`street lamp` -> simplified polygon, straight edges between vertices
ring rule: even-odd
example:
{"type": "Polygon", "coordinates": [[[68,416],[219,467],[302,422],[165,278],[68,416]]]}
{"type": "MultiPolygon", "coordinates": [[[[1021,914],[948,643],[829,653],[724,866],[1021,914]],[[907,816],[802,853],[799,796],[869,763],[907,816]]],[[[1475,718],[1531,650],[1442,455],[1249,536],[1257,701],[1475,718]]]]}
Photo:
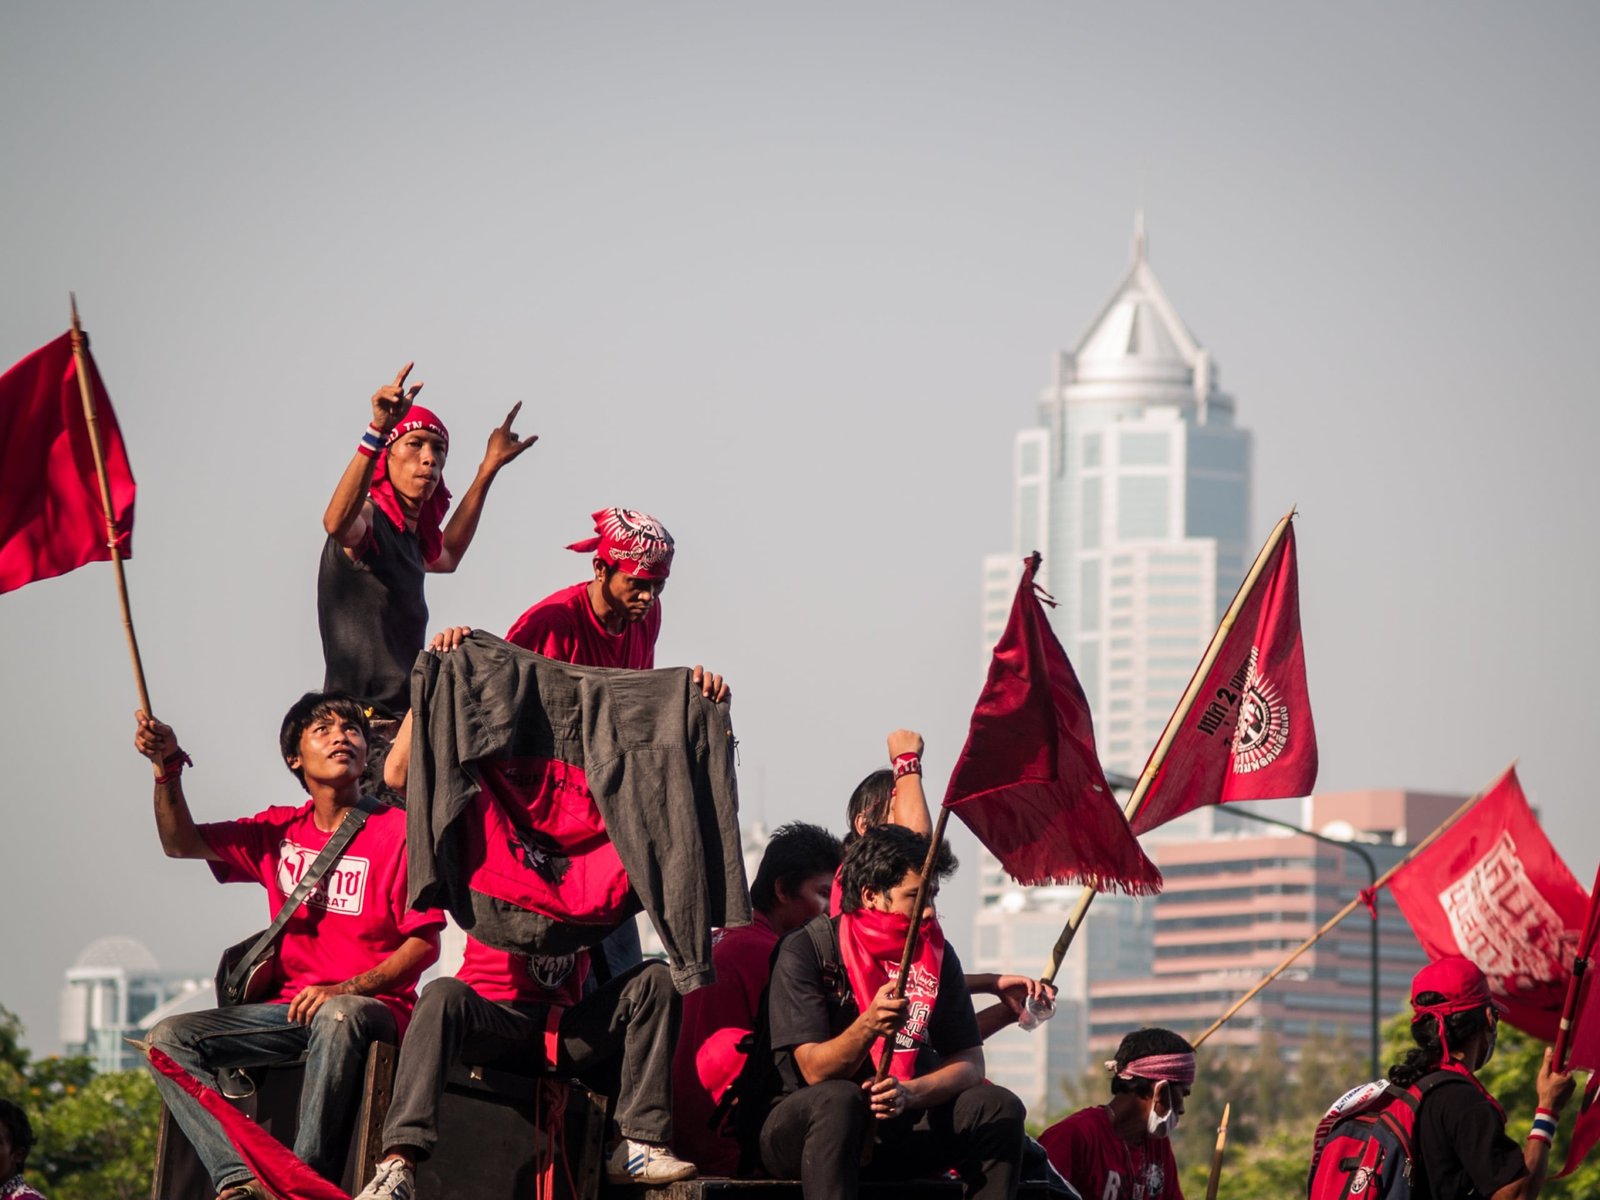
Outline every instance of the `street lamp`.
{"type": "MultiPolygon", "coordinates": [[[[1381,1042],[1380,1020],[1379,927],[1376,909],[1376,893],[1369,891],[1372,895],[1370,937],[1371,991],[1371,1052],[1372,1078],[1377,1079],[1381,1074],[1380,1064],[1381,1042]]],[[[1378,873],[1375,861],[1369,853],[1357,843],[1332,838],[1272,817],[1265,816],[1237,805],[1229,805],[1228,812],[1255,821],[1276,826],[1358,855],[1364,862],[1369,873],[1369,889],[1375,889],[1378,873]]]]}

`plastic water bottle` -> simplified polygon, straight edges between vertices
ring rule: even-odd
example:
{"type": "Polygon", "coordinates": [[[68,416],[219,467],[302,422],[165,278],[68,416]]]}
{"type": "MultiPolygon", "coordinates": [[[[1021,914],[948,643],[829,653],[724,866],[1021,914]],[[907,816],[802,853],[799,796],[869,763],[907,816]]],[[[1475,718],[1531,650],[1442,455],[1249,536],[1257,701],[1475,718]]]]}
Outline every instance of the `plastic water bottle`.
{"type": "Polygon", "coordinates": [[[1032,1032],[1055,1015],[1055,1005],[1043,997],[1029,997],[1018,1017],[1017,1024],[1021,1029],[1032,1032]]]}

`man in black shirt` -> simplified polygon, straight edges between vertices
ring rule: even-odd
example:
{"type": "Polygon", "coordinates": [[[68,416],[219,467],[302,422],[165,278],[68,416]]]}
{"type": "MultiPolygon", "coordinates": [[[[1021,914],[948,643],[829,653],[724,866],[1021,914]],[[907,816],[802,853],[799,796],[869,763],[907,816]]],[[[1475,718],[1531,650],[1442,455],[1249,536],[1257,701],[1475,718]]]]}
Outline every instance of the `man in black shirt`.
{"type": "Polygon", "coordinates": [[[1432,1086],[1423,1099],[1416,1118],[1412,1183],[1412,1200],[1535,1200],[1546,1178],[1552,1138],[1559,1115],[1574,1090],[1573,1075],[1554,1071],[1551,1050],[1546,1048],[1536,1083],[1539,1106],[1530,1133],[1521,1148],[1505,1134],[1505,1111],[1475,1077],[1494,1052],[1501,1007],[1492,997],[1483,973],[1468,959],[1451,955],[1418,971],[1412,986],[1412,1036],[1418,1047],[1389,1070],[1390,1082],[1407,1088],[1437,1071],[1453,1072],[1462,1078],[1432,1086]]]}
{"type": "Polygon", "coordinates": [[[946,847],[941,847],[920,924],[919,945],[902,998],[892,998],[904,940],[913,916],[929,839],[896,825],[871,828],[846,855],[841,878],[842,914],[788,935],[777,954],[768,993],[768,1024],[782,1095],[761,1129],[760,1148],[764,1166],[777,1177],[800,1177],[807,1198],[855,1197],[863,1143],[871,1132],[879,1138],[866,1174],[880,1179],[925,1176],[953,1166],[961,1171],[969,1197],[997,1200],[1014,1196],[1023,1143],[1024,1106],[1012,1093],[984,1081],[983,1045],[958,957],[945,941],[930,904],[938,883],[956,867],[946,847]],[[877,1059],[890,1052],[890,1074],[875,1081],[877,1059]]]}

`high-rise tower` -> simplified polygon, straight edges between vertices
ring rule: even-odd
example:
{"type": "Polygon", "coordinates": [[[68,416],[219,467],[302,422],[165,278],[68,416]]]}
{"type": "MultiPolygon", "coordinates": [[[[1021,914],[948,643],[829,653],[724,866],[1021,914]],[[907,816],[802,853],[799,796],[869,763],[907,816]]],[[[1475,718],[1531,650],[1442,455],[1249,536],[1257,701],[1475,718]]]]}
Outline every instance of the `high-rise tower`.
{"type": "Polygon", "coordinates": [[[1023,555],[1037,548],[1044,556],[1040,580],[1059,602],[1050,619],[1080,678],[1093,712],[1101,760],[1108,771],[1137,774],[1166,723],[1249,561],[1250,435],[1234,423],[1235,400],[1219,389],[1216,366],[1179,317],[1147,262],[1142,213],[1136,225],[1131,268],[1073,348],[1057,356],[1054,380],[1041,395],[1039,423],[1014,439],[1012,550],[984,561],[984,658],[1000,634],[1023,555]]]}

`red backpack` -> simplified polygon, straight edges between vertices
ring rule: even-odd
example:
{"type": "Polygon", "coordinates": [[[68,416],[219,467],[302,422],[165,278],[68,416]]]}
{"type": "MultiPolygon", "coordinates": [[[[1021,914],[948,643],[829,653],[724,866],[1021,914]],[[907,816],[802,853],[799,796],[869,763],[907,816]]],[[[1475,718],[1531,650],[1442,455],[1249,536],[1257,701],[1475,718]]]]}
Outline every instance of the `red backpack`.
{"type": "Polygon", "coordinates": [[[1307,1186],[1308,1200],[1407,1200],[1411,1197],[1415,1123],[1422,1099],[1438,1086],[1454,1082],[1475,1082],[1470,1075],[1458,1070],[1440,1069],[1425,1075],[1409,1087],[1401,1088],[1383,1079],[1353,1088],[1334,1103],[1317,1127],[1307,1186]]]}

